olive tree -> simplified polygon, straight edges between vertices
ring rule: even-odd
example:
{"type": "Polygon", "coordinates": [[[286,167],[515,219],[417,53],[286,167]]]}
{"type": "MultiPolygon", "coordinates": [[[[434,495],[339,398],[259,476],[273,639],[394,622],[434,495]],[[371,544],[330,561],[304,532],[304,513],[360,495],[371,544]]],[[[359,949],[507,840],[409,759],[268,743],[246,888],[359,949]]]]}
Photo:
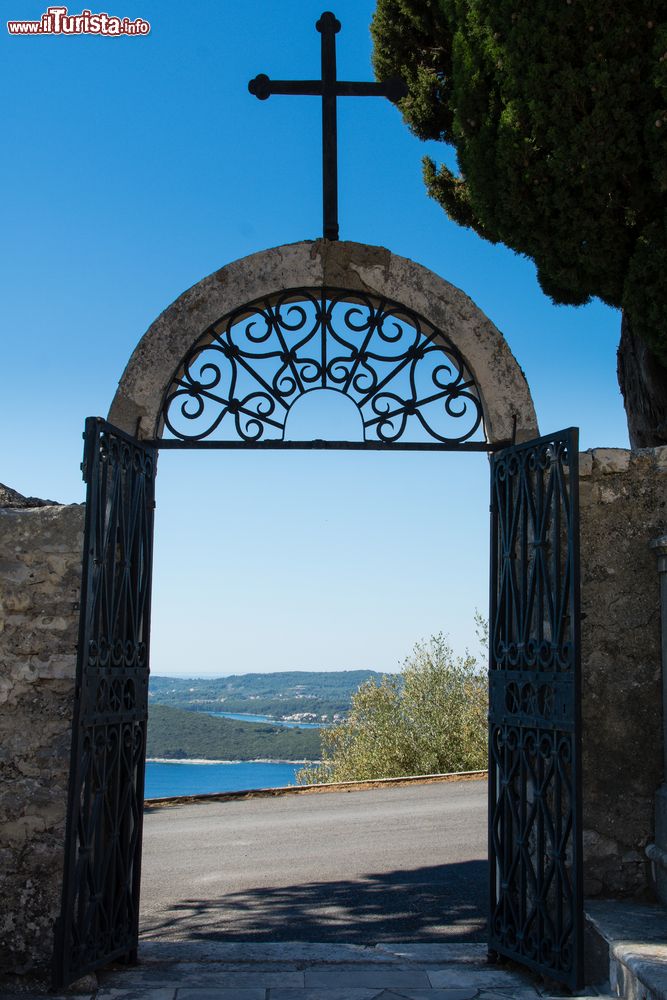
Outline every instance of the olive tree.
{"type": "Polygon", "coordinates": [[[405,660],[401,675],[384,675],[378,683],[374,678],[365,682],[352,697],[351,711],[346,721],[322,731],[322,763],[303,768],[296,776],[299,783],[333,782],[484,769],[487,761],[487,678],[473,655],[455,656],[444,635],[438,634],[425,643],[416,643],[412,655],[405,660]]]}

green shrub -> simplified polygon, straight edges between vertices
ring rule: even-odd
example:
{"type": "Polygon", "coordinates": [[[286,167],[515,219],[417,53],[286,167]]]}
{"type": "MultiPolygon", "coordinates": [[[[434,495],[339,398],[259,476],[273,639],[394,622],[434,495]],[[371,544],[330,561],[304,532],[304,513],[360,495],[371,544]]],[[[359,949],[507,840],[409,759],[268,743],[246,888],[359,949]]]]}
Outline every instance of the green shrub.
{"type": "Polygon", "coordinates": [[[456,656],[441,632],[426,643],[418,643],[404,664],[401,675],[385,675],[378,683],[374,678],[361,685],[352,698],[352,709],[346,721],[321,732],[321,763],[307,767],[296,773],[299,784],[358,780],[483,769],[487,763],[487,678],[473,655],[456,656]]]}

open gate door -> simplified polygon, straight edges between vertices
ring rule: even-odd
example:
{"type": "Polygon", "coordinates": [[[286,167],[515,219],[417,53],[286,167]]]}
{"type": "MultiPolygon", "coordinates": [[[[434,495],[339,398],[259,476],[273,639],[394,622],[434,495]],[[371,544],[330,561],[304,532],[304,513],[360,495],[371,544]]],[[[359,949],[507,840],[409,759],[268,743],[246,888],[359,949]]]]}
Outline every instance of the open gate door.
{"type": "Polygon", "coordinates": [[[506,448],[491,457],[491,549],[489,771],[490,951],[524,964],[550,978],[577,989],[582,983],[583,892],[582,887],[580,718],[580,650],[578,477],[578,431],[572,429],[506,448]]]}
{"type": "Polygon", "coordinates": [[[97,417],[86,420],[83,473],[87,488],[80,621],[61,915],[55,928],[54,985],[59,988],[114,959],[135,960],[137,947],[149,663],[149,638],[156,452],[97,417]]]}

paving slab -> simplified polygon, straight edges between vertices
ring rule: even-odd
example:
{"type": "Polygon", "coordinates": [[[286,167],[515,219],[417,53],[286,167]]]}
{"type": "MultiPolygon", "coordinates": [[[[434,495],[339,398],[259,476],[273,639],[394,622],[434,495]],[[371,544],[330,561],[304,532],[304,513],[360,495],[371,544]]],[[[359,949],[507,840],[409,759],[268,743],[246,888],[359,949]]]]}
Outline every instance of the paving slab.
{"type": "Polygon", "coordinates": [[[455,963],[478,963],[485,964],[488,950],[487,944],[475,942],[463,943],[427,943],[400,942],[396,943],[378,943],[373,950],[379,955],[384,954],[407,961],[444,964],[455,963]]]}
{"type": "Polygon", "coordinates": [[[475,995],[477,1000],[536,1000],[539,996],[539,1000],[544,1000],[538,989],[529,987],[524,988],[516,986],[511,989],[501,991],[495,988],[478,990],[475,995]]]}
{"type": "Polygon", "coordinates": [[[464,968],[453,966],[427,970],[430,986],[437,988],[460,988],[473,986],[478,990],[484,989],[489,990],[503,988],[512,990],[513,997],[517,990],[528,991],[530,996],[538,996],[537,990],[529,978],[522,973],[508,970],[489,965],[482,968],[478,967],[464,968]]]}
{"type": "Polygon", "coordinates": [[[218,988],[216,989],[179,989],[177,993],[177,1000],[266,1000],[266,990],[262,988],[218,988]]]}
{"type": "MultiPolygon", "coordinates": [[[[149,988],[125,989],[121,988],[109,989],[100,989],[96,994],[96,1000],[174,1000],[176,992],[176,986],[153,989],[149,988]]],[[[68,1000],[72,1000],[71,996],[68,1000]]]]}
{"type": "Polygon", "coordinates": [[[296,989],[273,988],[268,991],[268,1000],[375,1000],[382,993],[376,989],[362,988],[335,988],[324,990],[320,988],[312,989],[308,988],[296,989]]]}
{"type": "MultiPolygon", "coordinates": [[[[475,988],[469,989],[434,989],[400,990],[400,992],[388,991],[383,991],[379,996],[378,1000],[394,1000],[394,998],[400,998],[400,1000],[473,1000],[477,997],[478,992],[475,988]]],[[[321,994],[321,1000],[328,1000],[328,995],[321,994]]]]}
{"type": "Polygon", "coordinates": [[[354,967],[336,966],[334,967],[318,967],[307,969],[304,974],[306,987],[332,988],[347,987],[366,987],[380,989],[388,989],[423,987],[429,988],[430,984],[426,971],[418,969],[406,969],[376,966],[372,967],[354,967]]]}
{"type": "MultiPolygon", "coordinates": [[[[392,990],[384,990],[380,993],[375,995],[375,1000],[425,1000],[458,1000],[452,996],[452,991],[437,991],[431,990],[413,991],[405,992],[407,991],[396,992],[392,990]]],[[[476,995],[473,993],[466,992],[461,996],[461,1000],[469,1000],[476,995]]],[[[328,994],[324,993],[320,993],[317,1000],[328,1000],[328,994]]]]}
{"type": "Polygon", "coordinates": [[[0,988],[0,1000],[95,1000],[95,994],[54,993],[50,991],[47,986],[41,986],[35,990],[25,987],[18,989],[10,989],[0,988]]]}
{"type": "Polygon", "coordinates": [[[268,970],[249,962],[241,965],[211,962],[203,963],[190,963],[140,964],[130,969],[125,968],[111,972],[100,972],[101,991],[99,1000],[125,1000],[125,990],[153,989],[170,987],[179,989],[179,993],[186,989],[251,988],[266,989],[273,986],[303,987],[303,971],[298,971],[296,963],[272,963],[268,970]]]}
{"type": "MultiPolygon", "coordinates": [[[[397,959],[392,945],[381,946],[338,943],[296,942],[292,941],[259,943],[242,941],[232,942],[209,939],[191,939],[147,940],[142,938],[140,945],[140,955],[142,964],[173,962],[197,962],[208,961],[231,963],[251,962],[255,963],[286,962],[343,962],[348,963],[393,962],[397,959]]],[[[451,945],[455,949],[465,949],[466,945],[451,945]]],[[[447,961],[446,951],[440,961],[447,961]]]]}

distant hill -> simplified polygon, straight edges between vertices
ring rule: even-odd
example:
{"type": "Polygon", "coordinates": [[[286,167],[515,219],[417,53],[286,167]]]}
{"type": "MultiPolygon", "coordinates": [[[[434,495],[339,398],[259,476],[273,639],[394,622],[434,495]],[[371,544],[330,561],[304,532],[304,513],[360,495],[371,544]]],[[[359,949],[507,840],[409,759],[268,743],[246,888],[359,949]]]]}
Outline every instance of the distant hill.
{"type": "Polygon", "coordinates": [[[252,760],[259,759],[298,760],[318,760],[320,755],[320,731],[316,729],[287,728],[260,723],[240,722],[153,703],[149,710],[147,757],[159,758],[221,760],[252,760]]]}
{"type": "Polygon", "coordinates": [[[209,711],[213,710],[257,714],[280,718],[302,712],[312,713],[321,720],[324,715],[329,722],[336,715],[344,715],[349,711],[352,695],[362,683],[372,677],[379,680],[382,675],[374,670],[352,670],[348,671],[293,671],[266,673],[252,673],[215,678],[177,678],[151,675],[149,689],[150,703],[198,711],[209,711]]]}

